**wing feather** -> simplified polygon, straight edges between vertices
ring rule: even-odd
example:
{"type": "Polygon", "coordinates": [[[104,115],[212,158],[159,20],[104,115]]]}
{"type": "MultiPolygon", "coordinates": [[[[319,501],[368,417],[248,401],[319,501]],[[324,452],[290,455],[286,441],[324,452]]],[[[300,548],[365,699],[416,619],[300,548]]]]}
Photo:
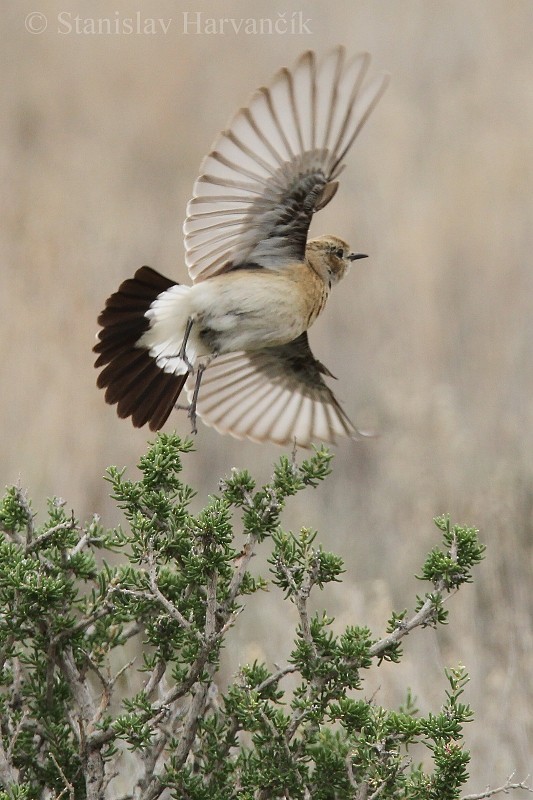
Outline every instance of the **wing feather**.
{"type": "MultiPolygon", "coordinates": [[[[252,352],[242,352],[219,356],[208,366],[203,376],[198,399],[197,412],[204,422],[222,433],[229,433],[237,438],[247,438],[257,441],[271,441],[285,446],[295,440],[300,446],[309,447],[313,441],[321,440],[334,443],[338,435],[355,438],[359,433],[344,412],[323,378],[329,371],[312,355],[306,332],[288,345],[266,348],[252,352]]],[[[186,387],[190,399],[194,388],[194,381],[190,378],[186,387]]]]}
{"type": "Polygon", "coordinates": [[[343,47],[336,47],[319,64],[313,51],[305,52],[291,69],[283,68],[274,77],[269,87],[262,87],[253,94],[247,107],[239,110],[226,129],[217,138],[210,153],[203,161],[200,175],[195,182],[184,225],[186,261],[192,281],[197,281],[249,263],[278,270],[291,261],[303,259],[311,216],[332,198],[335,188],[333,181],[342,168],[341,162],[386,86],[387,76],[382,75],[363,88],[363,81],[370,62],[369,54],[363,53],[347,61],[343,47]]]}

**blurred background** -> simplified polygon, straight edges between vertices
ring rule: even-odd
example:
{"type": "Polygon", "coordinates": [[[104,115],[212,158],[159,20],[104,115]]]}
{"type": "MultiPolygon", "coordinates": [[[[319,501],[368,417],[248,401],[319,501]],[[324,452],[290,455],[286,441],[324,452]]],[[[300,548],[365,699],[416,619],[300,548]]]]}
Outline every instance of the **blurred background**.
{"type": "MultiPolygon", "coordinates": [[[[533,225],[531,196],[533,161],[533,4],[528,0],[337,0],[333,3],[240,0],[92,2],[25,0],[2,6],[1,220],[0,365],[1,485],[21,481],[42,515],[46,496],[61,495],[82,519],[97,511],[107,526],[123,521],[102,478],[107,465],[127,466],[130,476],[151,435],[118,419],[96,387],[92,351],[98,314],[107,296],[142,263],[186,282],[181,226],[197,168],[217,132],[257,86],[309,47],[321,52],[342,41],[350,52],[371,51],[374,71],[390,71],[392,83],[349,155],[337,198],[313,221],[311,234],[336,233],[371,258],[357,263],[310,334],[314,352],[339,378],[334,389],[357,426],[378,429],[381,437],[364,443],[341,442],[335,450],[334,473],[320,488],[293,499],[284,516],[285,528],[316,527],[325,546],[345,557],[346,580],[314,600],[336,618],[336,625],[367,624],[380,636],[392,609],[413,608],[415,593],[426,590],[415,578],[427,551],[439,540],[431,518],[447,511],[455,521],[479,527],[488,552],[474,583],[449,601],[450,627],[437,631],[416,631],[406,641],[402,665],[383,665],[367,683],[366,693],[391,706],[403,701],[406,684],[416,693],[420,709],[437,711],[446,685],[442,668],[464,662],[472,677],[466,695],[477,715],[465,733],[472,752],[470,791],[501,783],[515,769],[520,780],[533,768],[533,543],[533,366],[533,225]],[[275,34],[209,33],[209,18],[278,21],[275,34]],[[114,33],[97,34],[98,18],[109,19],[114,33]]],[[[195,453],[185,459],[185,479],[199,488],[198,508],[233,466],[251,468],[259,481],[268,480],[280,448],[234,441],[200,425],[195,453]]],[[[282,663],[289,653],[287,610],[274,590],[251,601],[226,653],[226,676],[255,657],[282,663]]],[[[188,434],[188,419],[176,411],[165,428],[188,434]]]]}

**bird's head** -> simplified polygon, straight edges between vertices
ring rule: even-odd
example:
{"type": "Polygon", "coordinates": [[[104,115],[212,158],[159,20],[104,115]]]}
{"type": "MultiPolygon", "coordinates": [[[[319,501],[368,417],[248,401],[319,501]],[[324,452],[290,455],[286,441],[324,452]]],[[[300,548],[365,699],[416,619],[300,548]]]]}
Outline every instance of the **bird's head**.
{"type": "Polygon", "coordinates": [[[306,247],[306,259],[311,266],[329,286],[333,286],[347,273],[352,261],[366,257],[366,255],[351,252],[349,245],[340,238],[330,235],[325,235],[308,241],[306,247]]]}

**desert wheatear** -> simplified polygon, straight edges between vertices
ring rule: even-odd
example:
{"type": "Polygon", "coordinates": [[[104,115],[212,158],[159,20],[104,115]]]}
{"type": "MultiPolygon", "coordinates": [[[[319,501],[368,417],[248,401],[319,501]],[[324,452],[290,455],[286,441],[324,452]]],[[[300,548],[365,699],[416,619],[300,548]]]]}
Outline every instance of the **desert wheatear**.
{"type": "Polygon", "coordinates": [[[108,403],[116,404],[119,417],[131,416],[133,424],[157,430],[165,423],[185,385],[193,427],[197,415],[208,425],[239,438],[307,446],[315,440],[334,442],[337,435],[359,435],[323,379],[331,374],[312,354],[306,332],[324,308],[332,287],[345,275],[352,260],[363,257],[334,235],[307,240],[311,217],[334,197],[344,157],[386,87],[389,76],[381,75],[362,86],[371,57],[366,52],[347,60],[343,46],[335,48],[319,64],[313,52],[305,52],[291,69],[280,69],[267,88],[260,88],[217,137],[196,181],[184,225],[186,260],[192,286],[180,285],[145,266],[110,296],[98,320],[100,327],[96,367],[104,367],[97,378],[108,403]]]}

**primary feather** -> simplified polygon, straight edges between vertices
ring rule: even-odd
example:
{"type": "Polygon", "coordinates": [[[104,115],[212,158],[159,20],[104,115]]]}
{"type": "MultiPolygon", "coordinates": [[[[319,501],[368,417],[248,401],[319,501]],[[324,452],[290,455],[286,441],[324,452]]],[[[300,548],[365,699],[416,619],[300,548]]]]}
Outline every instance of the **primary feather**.
{"type": "Polygon", "coordinates": [[[290,262],[303,259],[309,226],[314,212],[329,202],[336,189],[335,179],[342,169],[342,160],[386,87],[389,76],[381,74],[362,89],[371,56],[364,52],[347,61],[344,47],[337,47],[318,64],[315,54],[309,51],[301,56],[292,70],[284,68],[277,73],[269,87],[259,89],[252,97],[247,107],[240,110],[216,139],[210,153],[201,164],[201,173],[194,186],[184,225],[186,261],[191,279],[195,282],[248,263],[277,269],[290,262]]]}

